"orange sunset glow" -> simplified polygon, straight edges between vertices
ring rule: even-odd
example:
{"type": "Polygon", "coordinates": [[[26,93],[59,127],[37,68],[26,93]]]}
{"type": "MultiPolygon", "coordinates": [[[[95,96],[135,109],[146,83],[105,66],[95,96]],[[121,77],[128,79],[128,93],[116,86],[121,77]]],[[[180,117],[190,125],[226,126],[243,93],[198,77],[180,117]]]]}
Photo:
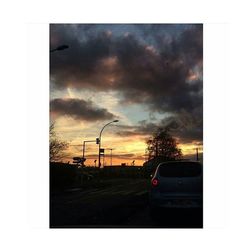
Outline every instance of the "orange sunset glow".
{"type": "Polygon", "coordinates": [[[176,140],[184,158],[195,159],[198,148],[201,159],[203,152],[203,96],[202,89],[203,85],[202,70],[202,27],[198,25],[185,24],[181,25],[135,25],[124,24],[114,25],[107,24],[97,25],[50,24],[50,48],[60,48],[62,44],[67,44],[66,48],[51,53],[50,60],[50,123],[54,125],[55,132],[59,140],[69,143],[60,162],[73,162],[73,157],[80,157],[84,154],[86,166],[95,166],[98,159],[99,145],[95,142],[104,126],[115,119],[120,121],[112,123],[103,130],[101,138],[101,147],[105,152],[100,163],[105,166],[126,164],[128,166],[134,165],[141,166],[148,160],[147,146],[146,142],[153,134],[158,127],[168,126],[171,134],[176,140]],[[85,147],[83,152],[84,140],[85,147]]]}

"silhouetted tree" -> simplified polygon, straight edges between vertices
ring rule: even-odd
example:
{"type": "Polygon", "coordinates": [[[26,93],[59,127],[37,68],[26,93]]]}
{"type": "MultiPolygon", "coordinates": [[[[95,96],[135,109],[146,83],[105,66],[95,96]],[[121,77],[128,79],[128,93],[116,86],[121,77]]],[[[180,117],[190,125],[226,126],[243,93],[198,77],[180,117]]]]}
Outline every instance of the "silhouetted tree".
{"type": "Polygon", "coordinates": [[[69,144],[65,141],[62,141],[58,139],[56,134],[55,131],[54,127],[54,123],[50,125],[50,162],[58,161],[62,159],[65,155],[64,151],[68,148],[69,144]]]}
{"type": "Polygon", "coordinates": [[[150,139],[147,140],[147,148],[149,157],[149,161],[150,160],[154,158],[160,158],[165,161],[172,160],[176,160],[181,158],[182,154],[181,149],[178,148],[177,142],[175,138],[174,138],[170,135],[168,127],[162,127],[157,130],[150,139]]]}

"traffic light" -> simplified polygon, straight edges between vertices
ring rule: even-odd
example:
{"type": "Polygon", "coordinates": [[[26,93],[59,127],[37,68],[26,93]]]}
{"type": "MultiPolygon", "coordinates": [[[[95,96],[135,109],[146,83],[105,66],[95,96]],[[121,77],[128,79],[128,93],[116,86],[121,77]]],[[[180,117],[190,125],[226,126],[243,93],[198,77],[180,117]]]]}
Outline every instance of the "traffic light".
{"type": "Polygon", "coordinates": [[[100,143],[100,139],[98,138],[96,138],[96,144],[99,144],[100,143]]]}

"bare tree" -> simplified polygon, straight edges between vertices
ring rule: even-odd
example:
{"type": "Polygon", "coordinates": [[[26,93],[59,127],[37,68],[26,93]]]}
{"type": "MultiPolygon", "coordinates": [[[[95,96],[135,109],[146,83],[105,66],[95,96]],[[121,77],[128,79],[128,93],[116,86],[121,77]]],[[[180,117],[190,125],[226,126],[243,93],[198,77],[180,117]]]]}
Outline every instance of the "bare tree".
{"type": "Polygon", "coordinates": [[[58,161],[65,157],[65,153],[64,151],[68,148],[69,144],[65,141],[63,141],[57,138],[57,136],[55,132],[55,128],[54,123],[50,125],[50,162],[53,162],[58,161]]]}
{"type": "Polygon", "coordinates": [[[168,127],[164,127],[162,128],[158,128],[158,129],[153,135],[150,139],[147,140],[147,147],[149,158],[149,160],[155,158],[161,158],[164,160],[176,160],[182,158],[182,153],[180,148],[179,150],[176,139],[171,136],[169,132],[169,128],[168,127]]]}

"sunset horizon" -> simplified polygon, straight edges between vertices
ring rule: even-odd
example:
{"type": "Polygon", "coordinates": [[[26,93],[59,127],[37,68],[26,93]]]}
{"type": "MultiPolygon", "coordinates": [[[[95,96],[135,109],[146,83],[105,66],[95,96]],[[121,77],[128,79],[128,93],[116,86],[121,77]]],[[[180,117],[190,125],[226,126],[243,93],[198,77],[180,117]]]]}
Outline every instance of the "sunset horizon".
{"type": "MultiPolygon", "coordinates": [[[[201,156],[203,151],[202,120],[203,107],[202,102],[202,56],[202,24],[119,24],[115,25],[109,24],[50,24],[50,47],[53,52],[50,56],[50,124],[55,123],[55,132],[59,138],[69,144],[64,156],[59,161],[73,163],[73,157],[81,157],[83,153],[83,141],[95,141],[99,136],[100,131],[105,124],[115,119],[119,119],[119,123],[111,124],[102,133],[102,146],[105,150],[105,158],[104,165],[110,165],[110,156],[112,147],[112,165],[119,165],[125,163],[129,165],[133,164],[141,166],[147,160],[146,141],[155,131],[158,127],[169,126],[171,135],[177,140],[178,146],[182,151],[183,158],[195,159],[197,147],[201,156]],[[65,44],[66,48],[56,51],[52,50],[65,44]]],[[[98,146],[95,142],[85,143],[85,166],[95,166],[94,160],[98,160],[98,146]]]]}

